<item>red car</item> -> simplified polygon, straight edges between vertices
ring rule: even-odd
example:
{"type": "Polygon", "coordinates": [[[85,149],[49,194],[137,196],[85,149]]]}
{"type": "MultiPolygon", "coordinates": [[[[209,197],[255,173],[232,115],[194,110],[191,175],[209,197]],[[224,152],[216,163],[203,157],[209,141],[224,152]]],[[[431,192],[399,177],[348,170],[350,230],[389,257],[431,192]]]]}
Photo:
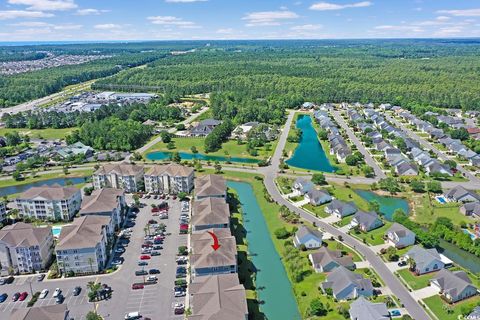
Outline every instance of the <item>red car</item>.
{"type": "Polygon", "coordinates": [[[142,284],[132,284],[132,288],[133,290],[144,289],[144,285],[142,284]]]}
{"type": "Polygon", "coordinates": [[[141,255],[140,258],[140,260],[147,260],[151,259],[151,256],[147,255],[141,255]]]}
{"type": "Polygon", "coordinates": [[[158,212],[161,210],[157,207],[153,208],[152,208],[151,212],[153,213],[158,212]]]}
{"type": "Polygon", "coordinates": [[[27,292],[22,292],[24,293],[21,293],[18,300],[21,301],[23,301],[27,298],[28,294],[27,292]]]}
{"type": "Polygon", "coordinates": [[[180,230],[188,230],[188,226],[189,228],[188,224],[181,224],[180,226],[180,230]]]}

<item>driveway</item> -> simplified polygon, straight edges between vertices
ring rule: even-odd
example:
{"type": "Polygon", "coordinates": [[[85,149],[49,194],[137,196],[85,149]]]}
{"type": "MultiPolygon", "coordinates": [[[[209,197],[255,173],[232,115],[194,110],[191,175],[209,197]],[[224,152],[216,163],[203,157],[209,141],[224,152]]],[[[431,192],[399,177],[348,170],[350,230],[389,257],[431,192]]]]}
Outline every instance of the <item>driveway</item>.
{"type": "Polygon", "coordinates": [[[336,216],[332,215],[329,216],[321,219],[322,221],[329,224],[333,224],[341,220],[341,219],[336,216]]]}
{"type": "Polygon", "coordinates": [[[413,295],[415,299],[420,300],[433,296],[438,294],[440,290],[435,286],[428,286],[424,288],[418,290],[412,291],[412,295],[413,295]]]}

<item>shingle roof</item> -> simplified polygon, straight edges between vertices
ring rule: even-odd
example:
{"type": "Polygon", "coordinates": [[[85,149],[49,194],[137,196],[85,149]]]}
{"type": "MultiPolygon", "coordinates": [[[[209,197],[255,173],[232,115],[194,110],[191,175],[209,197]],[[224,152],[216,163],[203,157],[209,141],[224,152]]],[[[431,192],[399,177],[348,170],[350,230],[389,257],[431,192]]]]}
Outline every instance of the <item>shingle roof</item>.
{"type": "Polygon", "coordinates": [[[352,208],[356,209],[356,205],[352,202],[348,202],[348,203],[335,199],[333,199],[331,203],[326,206],[332,211],[337,210],[341,213],[345,211],[351,207],[352,208]]]}
{"type": "Polygon", "coordinates": [[[379,217],[377,213],[375,212],[371,212],[357,211],[355,214],[353,219],[355,219],[359,225],[364,225],[368,227],[368,226],[372,225],[375,220],[379,219],[379,217]]]}
{"type": "Polygon", "coordinates": [[[71,198],[75,194],[80,192],[79,188],[71,187],[63,187],[57,184],[50,186],[32,187],[26,191],[21,194],[17,199],[31,199],[39,197],[48,200],[61,200],[71,198]]]}
{"type": "Polygon", "coordinates": [[[197,277],[190,285],[189,293],[191,294],[190,303],[192,314],[187,318],[193,320],[217,320],[215,319],[244,320],[248,312],[245,289],[239,282],[237,274],[226,274],[222,275],[217,275],[201,277],[197,277]]]}
{"type": "Polygon", "coordinates": [[[90,196],[85,196],[82,201],[80,215],[84,214],[93,213],[109,212],[117,208],[118,202],[118,197],[124,196],[124,191],[119,189],[109,188],[94,190],[90,196]]]}
{"type": "Polygon", "coordinates": [[[216,250],[213,250],[212,245],[212,238],[203,239],[199,239],[191,242],[192,250],[191,259],[191,263],[194,268],[205,268],[217,266],[229,266],[237,264],[237,253],[235,237],[231,236],[221,237],[217,236],[220,247],[216,250]]]}
{"type": "Polygon", "coordinates": [[[398,235],[400,239],[401,238],[406,237],[410,235],[414,235],[415,237],[415,233],[410,230],[402,225],[398,223],[394,222],[392,226],[388,229],[387,234],[390,233],[394,233],[398,235]]]}
{"type": "Polygon", "coordinates": [[[308,235],[312,235],[312,236],[317,238],[321,240],[323,236],[323,233],[320,231],[316,229],[312,229],[303,225],[301,225],[295,235],[296,235],[297,238],[301,240],[303,238],[308,235]]]}
{"type": "Polygon", "coordinates": [[[385,303],[373,303],[369,301],[362,296],[361,295],[358,299],[351,303],[349,312],[352,320],[386,320],[390,319],[390,315],[385,303]]]}
{"type": "Polygon", "coordinates": [[[193,207],[193,212],[191,222],[192,225],[199,225],[222,224],[228,224],[230,220],[230,214],[229,207],[224,198],[206,198],[204,199],[195,201],[193,207]]]}
{"type": "Polygon", "coordinates": [[[459,294],[463,292],[468,286],[473,286],[471,281],[467,274],[463,271],[456,271],[452,272],[446,269],[441,269],[437,274],[432,280],[436,281],[440,286],[445,294],[449,294],[450,296],[455,297],[459,294]]]}
{"type": "Polygon", "coordinates": [[[66,304],[56,304],[58,305],[42,306],[43,307],[22,308],[14,309],[9,319],[12,320],[64,320],[67,312],[68,312],[66,304]]]}
{"type": "Polygon", "coordinates": [[[227,188],[225,179],[219,175],[205,175],[207,176],[200,177],[196,179],[195,184],[196,196],[199,197],[216,196],[225,194],[227,188]]]}
{"type": "Polygon", "coordinates": [[[145,175],[152,176],[156,176],[167,175],[177,177],[186,177],[190,176],[193,172],[194,171],[192,168],[185,166],[177,164],[173,164],[163,165],[155,165],[148,169],[145,175]]]}
{"type": "Polygon", "coordinates": [[[349,270],[342,266],[339,266],[327,276],[327,281],[322,283],[322,288],[332,288],[333,294],[336,295],[342,292],[346,288],[352,286],[352,285],[360,289],[369,290],[373,290],[372,282],[368,279],[365,279],[362,275],[355,273],[349,270]]]}
{"type": "Polygon", "coordinates": [[[104,165],[95,172],[95,175],[107,175],[113,173],[114,173],[120,176],[134,176],[138,175],[144,171],[144,167],[143,166],[135,165],[124,163],[120,164],[106,164],[104,165]]]}
{"type": "Polygon", "coordinates": [[[52,227],[35,227],[32,225],[21,222],[19,222],[12,225],[6,226],[0,230],[0,241],[1,241],[12,247],[27,247],[40,245],[48,236],[52,234],[52,227]]]}
{"type": "Polygon", "coordinates": [[[354,266],[353,260],[351,256],[343,256],[342,252],[338,250],[334,251],[329,250],[325,247],[321,247],[318,251],[315,252],[310,255],[314,265],[316,266],[320,266],[324,267],[331,263],[331,262],[335,262],[339,265],[349,268],[354,266]]]}
{"type": "Polygon", "coordinates": [[[441,260],[441,258],[437,250],[433,248],[431,249],[425,249],[417,245],[408,251],[406,255],[414,260],[416,264],[417,268],[422,269],[429,264],[434,260],[442,261],[441,260]]]}
{"type": "Polygon", "coordinates": [[[64,250],[82,248],[91,248],[96,246],[102,240],[102,230],[105,225],[109,225],[111,218],[104,216],[87,215],[79,218],[75,218],[72,224],[62,227],[58,242],[55,249],[58,250],[64,250]]]}
{"type": "Polygon", "coordinates": [[[450,190],[446,193],[446,197],[458,200],[467,195],[469,195],[475,198],[480,201],[480,195],[472,191],[470,191],[466,189],[462,186],[459,185],[450,190]]]}

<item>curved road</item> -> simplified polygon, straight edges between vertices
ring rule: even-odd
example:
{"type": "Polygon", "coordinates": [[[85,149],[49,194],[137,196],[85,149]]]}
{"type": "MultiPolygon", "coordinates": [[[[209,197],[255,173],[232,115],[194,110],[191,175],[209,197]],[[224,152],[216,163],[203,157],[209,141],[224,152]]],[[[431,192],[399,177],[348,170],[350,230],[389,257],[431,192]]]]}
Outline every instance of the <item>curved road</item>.
{"type": "Polygon", "coordinates": [[[426,320],[430,319],[426,312],[415,299],[411,296],[409,292],[400,281],[387,267],[381,258],[375,254],[371,248],[349,235],[324,222],[300,208],[296,207],[290,202],[283,198],[276,186],[275,180],[278,175],[277,171],[288,134],[288,129],[291,125],[294,113],[290,112],[288,118],[271,162],[270,166],[261,169],[265,176],[264,182],[267,190],[274,200],[279,204],[284,205],[304,219],[315,224],[336,237],[342,236],[346,244],[354,248],[361,253],[365,260],[367,260],[396,297],[400,299],[401,302],[413,318],[417,320],[426,320]]]}

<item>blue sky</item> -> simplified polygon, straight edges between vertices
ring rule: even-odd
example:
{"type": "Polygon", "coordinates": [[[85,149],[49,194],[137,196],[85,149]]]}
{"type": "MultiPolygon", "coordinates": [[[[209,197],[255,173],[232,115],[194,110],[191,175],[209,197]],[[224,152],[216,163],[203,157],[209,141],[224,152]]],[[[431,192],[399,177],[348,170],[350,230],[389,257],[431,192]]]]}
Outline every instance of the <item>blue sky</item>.
{"type": "Polygon", "coordinates": [[[109,40],[160,40],[183,39],[313,39],[362,38],[471,37],[480,37],[480,0],[374,0],[370,1],[354,0],[152,0],[0,0],[0,41],[109,40]]]}

